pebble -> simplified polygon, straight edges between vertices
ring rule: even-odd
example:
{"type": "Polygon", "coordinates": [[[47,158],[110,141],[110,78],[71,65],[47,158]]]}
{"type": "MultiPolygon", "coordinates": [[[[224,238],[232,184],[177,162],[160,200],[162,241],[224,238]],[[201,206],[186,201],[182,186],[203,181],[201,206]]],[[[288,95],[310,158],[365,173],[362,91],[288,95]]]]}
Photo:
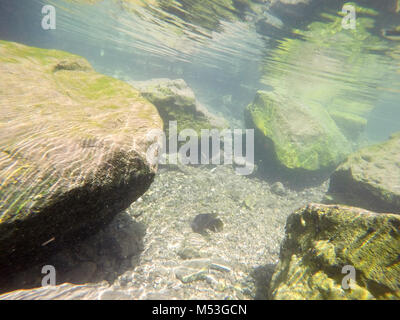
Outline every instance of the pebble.
{"type": "Polygon", "coordinates": [[[200,280],[204,280],[206,275],[207,275],[207,270],[197,270],[189,268],[182,267],[178,267],[180,268],[175,269],[175,273],[176,277],[184,283],[188,283],[200,280]]]}
{"type": "Polygon", "coordinates": [[[210,266],[211,269],[213,269],[224,272],[231,272],[231,269],[229,267],[222,265],[214,263],[211,263],[210,266]]]}
{"type": "Polygon", "coordinates": [[[286,191],[285,188],[281,182],[275,182],[271,187],[272,192],[280,196],[282,196],[286,195],[286,191]]]}

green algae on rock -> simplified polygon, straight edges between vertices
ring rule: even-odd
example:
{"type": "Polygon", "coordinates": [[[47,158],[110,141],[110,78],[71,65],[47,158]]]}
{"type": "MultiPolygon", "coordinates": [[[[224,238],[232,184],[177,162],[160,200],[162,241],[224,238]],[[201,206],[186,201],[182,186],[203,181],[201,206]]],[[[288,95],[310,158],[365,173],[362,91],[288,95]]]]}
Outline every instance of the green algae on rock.
{"type": "Polygon", "coordinates": [[[258,91],[254,102],[247,107],[245,113],[248,126],[255,128],[265,147],[269,150],[273,150],[277,161],[284,167],[288,169],[295,170],[318,171],[333,168],[339,164],[351,150],[349,143],[340,131],[325,109],[314,104],[303,105],[296,101],[272,92],[258,91]]]}
{"type": "Polygon", "coordinates": [[[311,204],[289,216],[286,225],[286,236],[281,246],[280,259],[271,281],[270,294],[273,299],[382,299],[400,299],[400,266],[399,262],[400,246],[400,216],[393,214],[380,214],[352,207],[311,204]],[[346,275],[342,270],[344,266],[355,267],[355,281],[348,289],[342,285],[343,279],[346,275]]]}
{"type": "Polygon", "coordinates": [[[154,79],[147,81],[131,81],[132,86],[138,89],[144,97],[156,106],[163,120],[165,126],[164,130],[168,133],[169,121],[177,121],[177,127],[178,133],[185,129],[194,129],[199,136],[202,129],[223,129],[227,127],[227,123],[224,119],[214,115],[198,102],[193,91],[186,83],[183,79],[178,79],[174,80],[168,79],[154,79]]]}
{"type": "Polygon", "coordinates": [[[376,107],[377,95],[372,93],[371,88],[384,86],[389,69],[382,68],[383,64],[389,66],[393,64],[393,60],[381,54],[390,50],[390,46],[387,42],[372,31],[376,23],[376,11],[367,7],[363,7],[355,4],[357,13],[356,30],[342,28],[343,13],[339,12],[335,14],[324,12],[320,14],[318,21],[314,21],[301,28],[292,30],[295,37],[291,37],[280,40],[278,46],[265,58],[262,81],[280,94],[293,97],[304,104],[318,103],[330,113],[340,129],[347,138],[354,142],[358,141],[364,131],[370,112],[376,107]]]}
{"type": "Polygon", "coordinates": [[[338,111],[330,111],[329,114],[335,122],[338,127],[348,140],[353,141],[357,141],[363,133],[367,125],[367,121],[366,119],[355,114],[338,111]]]}
{"type": "Polygon", "coordinates": [[[0,83],[7,83],[7,90],[2,90],[0,121],[0,268],[13,270],[27,261],[39,259],[48,251],[73,237],[90,235],[101,226],[110,221],[114,215],[127,207],[147,190],[153,179],[156,168],[148,164],[145,155],[146,149],[154,141],[147,141],[146,135],[150,129],[162,129],[162,122],[156,109],[153,105],[141,97],[140,93],[124,82],[96,73],[84,58],[61,51],[35,48],[0,40],[0,83]]]}
{"type": "Polygon", "coordinates": [[[326,201],[330,203],[338,203],[356,206],[379,212],[385,212],[400,213],[400,132],[393,135],[388,141],[368,147],[362,149],[355,153],[350,155],[346,161],[331,175],[330,185],[326,201]]]}

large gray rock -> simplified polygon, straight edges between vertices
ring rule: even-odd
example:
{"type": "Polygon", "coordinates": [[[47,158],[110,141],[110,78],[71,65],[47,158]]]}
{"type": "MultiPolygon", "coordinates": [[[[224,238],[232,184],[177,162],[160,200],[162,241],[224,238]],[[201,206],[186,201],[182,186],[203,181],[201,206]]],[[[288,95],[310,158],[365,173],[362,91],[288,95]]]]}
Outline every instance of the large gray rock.
{"type": "Polygon", "coordinates": [[[126,208],[147,190],[153,179],[156,168],[148,164],[144,153],[152,142],[145,137],[149,130],[162,128],[162,122],[155,107],[143,98],[140,93],[124,82],[96,73],[85,59],[65,52],[40,49],[0,40],[0,82],[5,85],[0,87],[0,198],[0,270],[14,270],[19,266],[41,259],[50,251],[68,240],[89,235],[110,221],[115,214],[126,208]]]}
{"type": "Polygon", "coordinates": [[[360,207],[379,212],[387,212],[400,213],[400,132],[391,137],[389,141],[365,148],[349,156],[347,160],[332,174],[328,194],[326,201],[330,203],[340,203],[360,207]]]}

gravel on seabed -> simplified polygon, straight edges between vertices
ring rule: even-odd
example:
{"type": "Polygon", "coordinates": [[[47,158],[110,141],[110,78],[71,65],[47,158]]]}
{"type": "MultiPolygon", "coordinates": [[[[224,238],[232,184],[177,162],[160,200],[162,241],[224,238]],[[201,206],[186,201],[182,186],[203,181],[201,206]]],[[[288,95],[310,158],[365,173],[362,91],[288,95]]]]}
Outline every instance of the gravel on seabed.
{"type": "MultiPolygon", "coordinates": [[[[61,282],[83,283],[92,282],[80,287],[65,285],[53,289],[45,287],[30,291],[8,294],[3,298],[47,298],[134,299],[266,299],[269,281],[279,257],[280,244],[283,239],[285,223],[289,214],[308,203],[321,201],[328,188],[328,180],[319,186],[297,191],[291,189],[279,182],[271,184],[262,179],[237,175],[232,166],[165,166],[160,168],[150,189],[123,213],[119,214],[105,230],[72,248],[59,252],[54,258],[54,264],[68,266],[67,271],[56,274],[61,282]],[[222,231],[202,234],[192,232],[191,223],[197,214],[214,213],[224,222],[222,231]]],[[[36,267],[15,278],[16,287],[21,283],[29,284],[27,277],[34,272],[40,276],[35,278],[34,286],[40,286],[41,273],[36,267]]]]}

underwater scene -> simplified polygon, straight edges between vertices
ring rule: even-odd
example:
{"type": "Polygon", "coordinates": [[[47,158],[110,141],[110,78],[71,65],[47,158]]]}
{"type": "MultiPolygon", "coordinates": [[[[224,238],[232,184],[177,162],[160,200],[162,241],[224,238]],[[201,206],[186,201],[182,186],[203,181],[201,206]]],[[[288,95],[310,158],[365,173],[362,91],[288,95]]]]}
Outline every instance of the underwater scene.
{"type": "Polygon", "coordinates": [[[400,300],[400,0],[0,0],[0,300],[400,300]]]}

